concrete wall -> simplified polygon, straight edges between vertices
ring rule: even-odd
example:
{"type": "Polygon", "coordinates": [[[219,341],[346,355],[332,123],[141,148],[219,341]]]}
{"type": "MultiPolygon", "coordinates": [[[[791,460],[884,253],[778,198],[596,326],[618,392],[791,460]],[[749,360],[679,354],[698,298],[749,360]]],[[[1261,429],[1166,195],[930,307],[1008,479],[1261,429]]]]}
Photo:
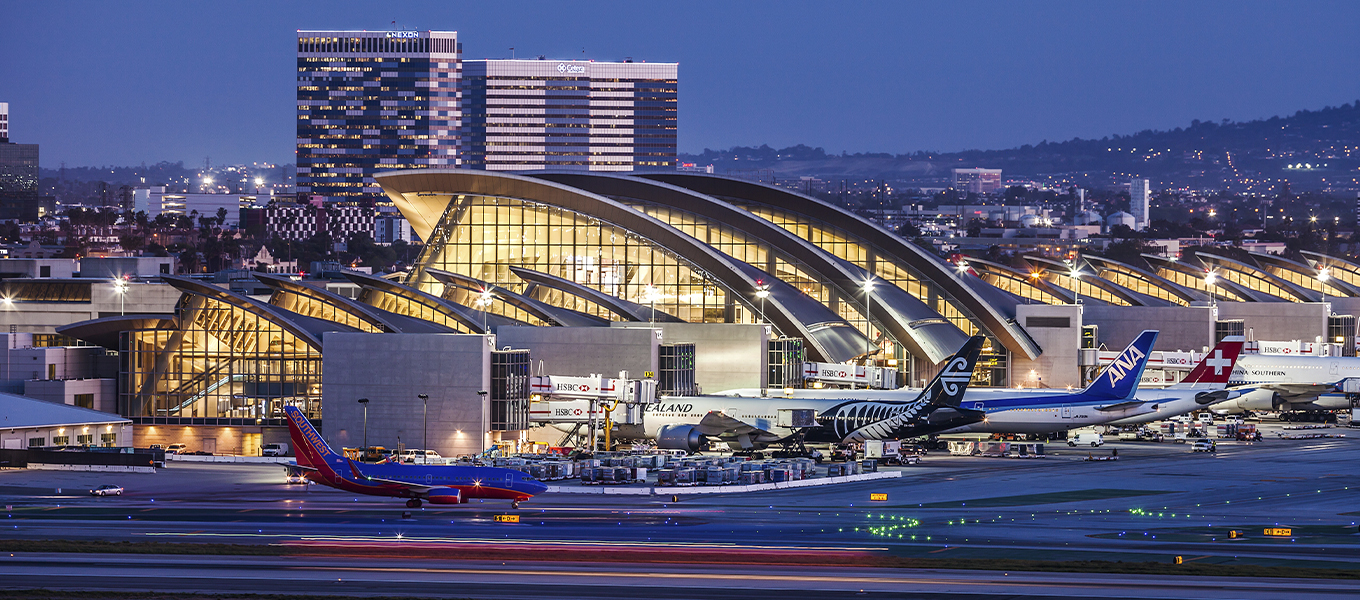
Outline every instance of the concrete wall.
{"type": "Polygon", "coordinates": [[[1218,303],[1219,320],[1244,319],[1249,339],[1276,341],[1298,340],[1313,341],[1318,337],[1326,337],[1327,313],[1324,303],[1311,303],[1261,302],[1247,303],[1218,303]]]}
{"type": "Polygon", "coordinates": [[[34,278],[71,278],[76,268],[77,262],[73,259],[60,259],[56,258],[44,259],[0,259],[0,273],[15,274],[22,277],[34,278]],[[42,273],[42,267],[48,267],[48,274],[44,277],[42,273]]]}
{"type": "Polygon", "coordinates": [[[695,343],[695,358],[696,382],[703,391],[711,393],[729,389],[764,387],[768,376],[768,360],[767,343],[772,336],[768,326],[755,324],[669,323],[640,323],[614,322],[611,329],[653,328],[662,330],[662,343],[695,343]]]}
{"type": "Polygon", "coordinates": [[[0,448],[28,448],[30,439],[43,439],[42,446],[54,446],[53,437],[64,436],[69,438],[67,446],[78,444],[78,436],[84,434],[92,435],[93,445],[101,445],[101,434],[108,433],[117,434],[113,446],[128,446],[133,444],[134,434],[132,423],[123,424],[50,427],[11,429],[0,429],[0,448]]]}
{"type": "Polygon", "coordinates": [[[146,278],[156,278],[163,274],[174,274],[176,257],[157,257],[145,256],[143,257],[120,257],[86,258],[80,259],[79,268],[81,278],[104,278],[111,279],[127,276],[146,278]]]}
{"type": "Polygon", "coordinates": [[[1084,306],[1066,305],[1021,304],[1016,306],[1017,319],[1042,350],[1041,356],[1032,361],[1021,355],[1012,354],[1008,378],[1011,386],[1059,388],[1070,386],[1081,387],[1080,372],[1078,365],[1082,320],[1084,306]],[[1067,327],[1045,326],[1033,318],[1044,319],[1067,319],[1067,327]]]}
{"type": "Polygon", "coordinates": [[[181,293],[170,285],[158,283],[130,283],[124,295],[120,295],[111,281],[95,280],[91,284],[91,299],[90,303],[70,302],[20,302],[0,305],[0,326],[7,331],[12,324],[17,332],[38,333],[53,333],[57,327],[87,320],[122,314],[172,314],[181,293]]]}
{"type": "Polygon", "coordinates": [[[33,380],[25,381],[23,395],[45,401],[75,406],[75,395],[80,394],[93,394],[93,404],[85,407],[104,412],[117,413],[117,383],[115,379],[70,379],[68,380],[33,380]]]}
{"type": "Polygon", "coordinates": [[[496,346],[530,350],[532,374],[538,375],[540,362],[544,365],[546,375],[587,376],[593,373],[616,378],[620,370],[628,370],[631,378],[642,378],[647,371],[656,371],[658,363],[658,347],[661,342],[650,328],[629,329],[594,327],[508,327],[497,327],[496,346]]]}
{"type": "Polygon", "coordinates": [[[489,445],[489,401],[477,391],[489,391],[491,339],[480,335],[327,333],[323,339],[323,364],[322,435],[338,452],[341,447],[360,447],[363,442],[363,409],[356,399],[368,398],[367,444],[395,449],[399,441],[409,448],[430,447],[446,457],[477,453],[489,445]],[[421,393],[428,394],[428,444],[423,442],[421,393]]]}
{"type": "Polygon", "coordinates": [[[281,442],[290,444],[291,456],[291,439],[287,427],[231,427],[164,425],[135,425],[130,433],[135,447],[144,448],[157,443],[163,447],[177,443],[185,443],[189,452],[209,451],[216,455],[260,456],[260,446],[269,443],[281,442]]]}
{"type": "Polygon", "coordinates": [[[1111,350],[1122,350],[1144,330],[1155,329],[1160,332],[1153,350],[1172,351],[1201,351],[1204,347],[1213,347],[1214,316],[1212,306],[1178,307],[1126,307],[1092,304],[1084,307],[1084,322],[1088,325],[1093,324],[1099,326],[1099,343],[1111,350]]]}

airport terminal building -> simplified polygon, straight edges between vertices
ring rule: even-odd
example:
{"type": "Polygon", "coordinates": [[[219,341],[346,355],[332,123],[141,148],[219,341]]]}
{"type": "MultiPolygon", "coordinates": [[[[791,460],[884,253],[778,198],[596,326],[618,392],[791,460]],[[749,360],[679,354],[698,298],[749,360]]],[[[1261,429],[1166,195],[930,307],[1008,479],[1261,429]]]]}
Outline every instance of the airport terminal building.
{"type": "Polygon", "coordinates": [[[845,363],[863,358],[899,368],[906,384],[920,384],[972,334],[988,338],[975,385],[1059,387],[1082,384],[1083,346],[1122,346],[1144,328],[1162,329],[1157,350],[1200,350],[1225,335],[1252,331],[1257,339],[1318,339],[1353,354],[1360,266],[1314,254],[1307,264],[1262,254],[1245,261],[1202,251],[1196,265],[1149,256],[1136,266],[1089,255],[1070,262],[1027,256],[1023,266],[972,259],[954,265],[839,206],[777,187],[734,178],[687,172],[611,173],[552,171],[512,174],[462,168],[384,172],[375,179],[427,244],[412,270],[384,277],[345,273],[352,293],[339,293],[332,284],[257,273],[270,294],[253,297],[194,279],[163,277],[182,294],[173,314],[108,317],[60,328],[59,332],[120,351],[119,407],[141,432],[167,426],[215,431],[219,450],[249,453],[246,434],[267,441],[282,430],[281,407],[291,403],[324,420],[323,433],[337,443],[357,446],[363,414],[355,398],[372,398],[369,431],[450,454],[475,452],[501,440],[523,438],[530,402],[522,381],[546,362],[552,375],[628,372],[663,379],[663,393],[779,385],[777,367],[791,360],[845,363]]]}

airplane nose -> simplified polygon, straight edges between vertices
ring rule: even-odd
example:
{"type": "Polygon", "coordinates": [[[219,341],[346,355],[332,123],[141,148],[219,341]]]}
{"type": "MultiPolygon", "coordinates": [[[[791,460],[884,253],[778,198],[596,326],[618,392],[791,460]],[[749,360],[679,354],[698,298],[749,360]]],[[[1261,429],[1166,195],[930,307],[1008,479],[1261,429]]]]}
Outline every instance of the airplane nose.
{"type": "Polygon", "coordinates": [[[532,483],[534,484],[530,490],[531,494],[536,495],[541,494],[547,491],[548,487],[547,485],[541,482],[536,481],[532,483]]]}

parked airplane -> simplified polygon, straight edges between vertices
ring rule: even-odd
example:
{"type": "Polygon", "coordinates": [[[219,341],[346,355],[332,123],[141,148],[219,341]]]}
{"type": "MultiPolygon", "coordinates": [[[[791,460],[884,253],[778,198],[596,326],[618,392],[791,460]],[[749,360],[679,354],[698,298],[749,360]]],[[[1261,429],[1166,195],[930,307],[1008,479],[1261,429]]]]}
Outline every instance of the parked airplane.
{"type": "Polygon", "coordinates": [[[341,490],[371,495],[408,498],[407,507],[418,508],[424,500],[434,504],[462,504],[473,498],[509,499],[513,506],[518,509],[519,502],[546,491],[547,486],[526,474],[511,469],[473,466],[437,466],[390,464],[361,464],[334,452],[297,407],[287,406],[285,412],[296,453],[297,467],[307,471],[307,479],[341,490]]]}
{"type": "Polygon", "coordinates": [[[1226,389],[1245,342],[1241,336],[1228,336],[1221,341],[1178,383],[1159,389],[1140,389],[1136,395],[1137,399],[1155,404],[1155,410],[1147,414],[1110,421],[1107,425],[1118,426],[1137,425],[1165,419],[1199,410],[1250,391],[1250,389],[1226,389]]]}
{"type": "Polygon", "coordinates": [[[1275,410],[1335,410],[1356,407],[1355,395],[1343,393],[1347,379],[1360,380],[1360,358],[1247,354],[1239,358],[1229,381],[1230,386],[1249,386],[1254,389],[1237,397],[1211,406],[1216,413],[1239,413],[1248,410],[1270,411],[1275,410]]]}
{"type": "MultiPolygon", "coordinates": [[[[967,390],[954,413],[971,417],[951,422],[944,418],[934,418],[898,437],[910,437],[940,433],[1050,433],[1105,423],[1114,420],[1155,412],[1155,403],[1138,400],[1134,395],[1158,331],[1144,331],[1085,389],[1078,391],[1042,389],[976,388],[967,390]]],[[[809,399],[833,393],[839,396],[861,399],[885,400],[918,392],[906,388],[897,390],[794,390],[794,399],[809,399]]],[[[731,390],[722,394],[740,396],[750,394],[752,390],[731,390]]]]}
{"type": "MultiPolygon", "coordinates": [[[[645,413],[642,426],[620,426],[619,436],[655,439],[660,448],[699,451],[712,439],[727,441],[746,449],[795,440],[802,434],[801,441],[833,443],[918,436],[938,427],[937,423],[965,423],[982,419],[982,413],[957,408],[966,390],[985,338],[975,335],[956,354],[945,361],[945,365],[929,385],[909,399],[864,397],[850,398],[827,397],[847,390],[808,390],[820,392],[820,397],[768,398],[763,397],[743,398],[728,396],[668,397],[645,413]],[[792,421],[780,422],[781,412],[791,419],[797,411],[816,419],[802,428],[792,421]]],[[[899,392],[879,390],[878,394],[902,396],[899,392]]]]}

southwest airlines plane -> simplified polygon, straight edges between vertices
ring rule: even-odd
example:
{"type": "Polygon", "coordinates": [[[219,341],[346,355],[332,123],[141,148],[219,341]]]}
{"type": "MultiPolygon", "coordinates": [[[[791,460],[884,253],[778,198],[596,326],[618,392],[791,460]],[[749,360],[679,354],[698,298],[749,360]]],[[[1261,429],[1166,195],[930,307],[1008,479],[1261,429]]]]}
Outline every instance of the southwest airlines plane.
{"type": "Polygon", "coordinates": [[[297,407],[285,406],[285,411],[292,439],[295,446],[297,466],[306,471],[308,479],[336,489],[370,495],[408,498],[407,508],[419,508],[423,499],[433,504],[462,504],[473,498],[509,499],[513,506],[518,509],[519,502],[546,491],[547,486],[528,475],[512,469],[474,466],[434,466],[391,464],[375,465],[358,463],[334,452],[297,407]]]}

